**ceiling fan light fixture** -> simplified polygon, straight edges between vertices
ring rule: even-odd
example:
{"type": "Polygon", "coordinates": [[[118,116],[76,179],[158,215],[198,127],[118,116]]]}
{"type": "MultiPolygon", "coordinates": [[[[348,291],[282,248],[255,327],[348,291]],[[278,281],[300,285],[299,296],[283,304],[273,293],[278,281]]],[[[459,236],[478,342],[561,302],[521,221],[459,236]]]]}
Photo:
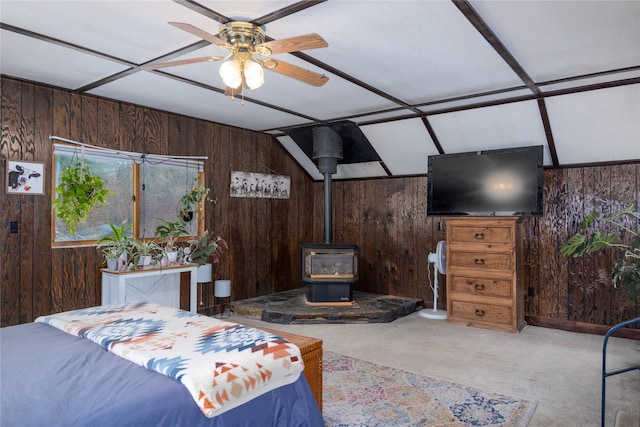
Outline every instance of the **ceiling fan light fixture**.
{"type": "Polygon", "coordinates": [[[240,87],[242,83],[242,68],[239,62],[234,58],[226,61],[221,64],[219,72],[221,78],[224,84],[228,87],[235,89],[240,87]]]}
{"type": "Polygon", "coordinates": [[[253,60],[248,60],[244,62],[244,75],[245,81],[247,85],[250,89],[256,89],[260,87],[264,84],[264,71],[261,65],[257,62],[253,60]]]}

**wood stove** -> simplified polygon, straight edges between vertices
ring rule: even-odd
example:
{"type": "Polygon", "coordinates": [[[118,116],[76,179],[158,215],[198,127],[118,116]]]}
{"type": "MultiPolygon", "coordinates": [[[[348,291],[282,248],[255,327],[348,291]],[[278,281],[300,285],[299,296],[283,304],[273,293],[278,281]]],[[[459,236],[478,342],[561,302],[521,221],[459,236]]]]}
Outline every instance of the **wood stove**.
{"type": "Polygon", "coordinates": [[[329,243],[304,243],[302,249],[302,280],[307,283],[306,294],[308,302],[351,302],[353,298],[352,284],[358,280],[358,263],[359,249],[356,245],[329,243]]]}
{"type": "Polygon", "coordinates": [[[341,137],[333,130],[326,126],[313,127],[313,158],[317,163],[319,171],[324,175],[324,203],[325,225],[325,243],[304,243],[302,249],[302,279],[307,285],[307,302],[351,302],[353,298],[352,284],[358,280],[358,259],[359,251],[356,245],[331,243],[332,226],[331,215],[331,175],[336,173],[338,160],[343,158],[343,143],[341,137]]]}

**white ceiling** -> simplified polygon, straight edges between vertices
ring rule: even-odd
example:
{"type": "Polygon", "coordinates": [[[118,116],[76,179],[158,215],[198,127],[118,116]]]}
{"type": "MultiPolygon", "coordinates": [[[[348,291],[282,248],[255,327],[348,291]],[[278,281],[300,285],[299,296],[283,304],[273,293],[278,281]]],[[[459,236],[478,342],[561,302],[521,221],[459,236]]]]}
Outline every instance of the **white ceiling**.
{"type": "Polygon", "coordinates": [[[544,144],[544,165],[557,166],[640,160],[640,1],[332,1],[295,2],[291,1],[26,1],[0,0],[1,74],[13,77],[182,114],[229,125],[272,134],[316,180],[324,178],[295,142],[285,133],[285,129],[345,120],[355,121],[383,161],[340,165],[334,179],[425,174],[429,155],[544,144]],[[173,21],[188,23],[216,35],[221,24],[230,20],[254,21],[262,26],[268,37],[274,40],[318,32],[330,46],[294,54],[278,54],[276,58],[329,76],[329,83],[317,88],[273,72],[266,72],[264,87],[245,91],[245,102],[224,96],[224,87],[218,75],[219,62],[194,64],[143,72],[141,64],[194,57],[223,55],[227,52],[167,23],[173,21]]]}

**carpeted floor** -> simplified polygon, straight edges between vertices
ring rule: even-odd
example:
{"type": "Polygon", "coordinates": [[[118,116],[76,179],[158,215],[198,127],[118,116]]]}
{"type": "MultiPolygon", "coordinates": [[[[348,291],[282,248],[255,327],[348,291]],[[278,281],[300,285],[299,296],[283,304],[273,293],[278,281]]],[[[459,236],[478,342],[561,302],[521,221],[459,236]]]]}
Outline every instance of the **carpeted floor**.
{"type": "Polygon", "coordinates": [[[327,427],[384,426],[440,426],[455,427],[462,426],[523,427],[527,425],[536,407],[535,401],[516,398],[410,372],[373,363],[326,351],[324,357],[323,415],[327,427]]]}

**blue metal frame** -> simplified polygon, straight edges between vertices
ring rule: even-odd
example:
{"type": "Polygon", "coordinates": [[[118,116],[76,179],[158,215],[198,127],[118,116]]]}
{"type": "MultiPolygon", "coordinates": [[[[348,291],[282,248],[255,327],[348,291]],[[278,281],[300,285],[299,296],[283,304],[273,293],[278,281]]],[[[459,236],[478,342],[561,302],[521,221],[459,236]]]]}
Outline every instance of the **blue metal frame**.
{"type": "Polygon", "coordinates": [[[605,336],[603,346],[602,369],[602,390],[601,413],[601,426],[605,427],[605,414],[606,392],[606,380],[608,377],[627,372],[634,370],[640,370],[640,364],[635,366],[630,367],[609,372],[606,371],[606,351],[609,337],[616,331],[621,328],[631,325],[635,323],[640,323],[640,317],[616,325],[609,330],[605,336]]]}

